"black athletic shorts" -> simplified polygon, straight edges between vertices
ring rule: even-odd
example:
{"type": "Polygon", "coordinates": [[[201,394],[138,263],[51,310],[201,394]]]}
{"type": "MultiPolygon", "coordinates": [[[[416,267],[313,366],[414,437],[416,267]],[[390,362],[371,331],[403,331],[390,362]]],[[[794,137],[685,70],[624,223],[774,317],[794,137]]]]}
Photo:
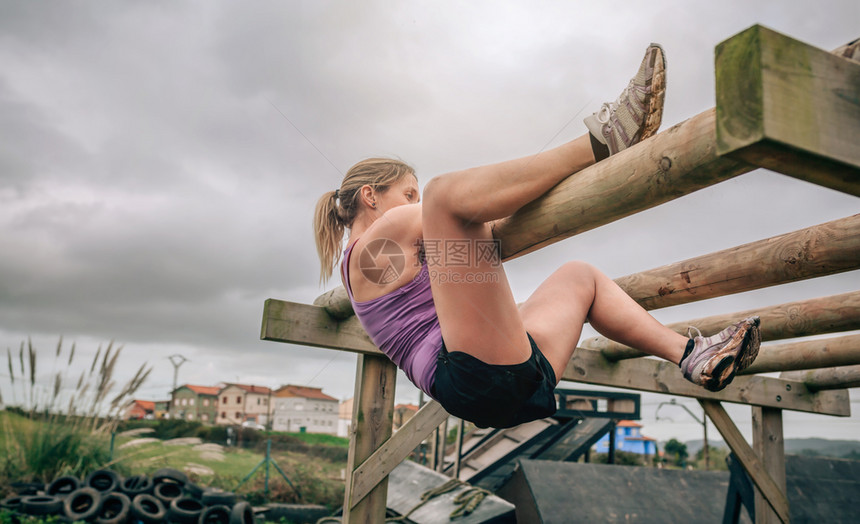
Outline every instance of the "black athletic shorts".
{"type": "Polygon", "coordinates": [[[529,334],[532,351],[531,357],[523,363],[512,365],[490,365],[466,353],[457,351],[449,353],[444,344],[437,359],[437,368],[432,392],[435,399],[452,415],[472,422],[481,427],[507,428],[553,415],[558,410],[554,392],[556,382],[554,370],[529,334]]]}

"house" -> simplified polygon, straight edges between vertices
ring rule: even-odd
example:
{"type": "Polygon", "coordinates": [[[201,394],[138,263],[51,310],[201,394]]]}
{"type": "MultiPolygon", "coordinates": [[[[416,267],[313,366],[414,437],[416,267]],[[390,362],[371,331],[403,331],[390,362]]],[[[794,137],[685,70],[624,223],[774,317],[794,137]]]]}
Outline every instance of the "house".
{"type": "MultiPolygon", "coordinates": [[[[641,435],[641,431],[642,425],[632,421],[626,420],[620,420],[616,425],[614,429],[615,433],[615,449],[622,451],[645,455],[654,455],[657,451],[657,442],[655,439],[641,435]]],[[[598,453],[608,453],[609,449],[609,434],[605,434],[595,445],[595,451],[598,453]]]]}
{"type": "Polygon", "coordinates": [[[247,421],[254,422],[261,425],[266,426],[271,418],[270,404],[273,391],[269,387],[250,385],[229,383],[218,390],[218,401],[217,405],[218,413],[216,424],[241,424],[247,421]]]}
{"type": "Polygon", "coordinates": [[[218,387],[202,386],[185,384],[175,389],[171,394],[171,400],[169,413],[171,418],[208,423],[214,423],[217,412],[218,387]]]}
{"type": "Polygon", "coordinates": [[[277,431],[337,434],[339,413],[338,400],[322,392],[321,388],[292,385],[286,385],[276,390],[274,394],[273,430],[277,431]]]}
{"type": "Polygon", "coordinates": [[[337,436],[350,438],[353,406],[353,399],[351,398],[340,403],[338,410],[337,436]]]}
{"type": "Polygon", "coordinates": [[[154,401],[154,418],[157,420],[169,418],[169,413],[172,400],[160,400],[158,401],[154,401]]]}
{"type": "Polygon", "coordinates": [[[137,400],[131,400],[125,410],[122,417],[125,420],[140,420],[149,418],[153,418],[155,409],[155,402],[151,401],[137,400]]]}
{"type": "Polygon", "coordinates": [[[393,428],[398,429],[410,419],[417,412],[419,408],[417,405],[409,404],[399,404],[394,407],[393,420],[393,428]]]}

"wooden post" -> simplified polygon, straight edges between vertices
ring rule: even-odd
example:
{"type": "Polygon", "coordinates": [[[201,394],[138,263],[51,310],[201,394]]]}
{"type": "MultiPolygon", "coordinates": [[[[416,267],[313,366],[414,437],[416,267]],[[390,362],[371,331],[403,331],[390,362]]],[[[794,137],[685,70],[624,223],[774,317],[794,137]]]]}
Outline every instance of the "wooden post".
{"type": "Polygon", "coordinates": [[[437,429],[437,438],[438,438],[436,471],[443,472],[445,467],[445,460],[447,439],[448,421],[447,417],[437,429]]]}
{"type": "Polygon", "coordinates": [[[717,45],[715,67],[717,105],[716,142],[718,154],[777,171],[794,177],[860,197],[860,149],[856,146],[860,132],[860,65],[761,26],[756,25],[717,45]]]}
{"type": "Polygon", "coordinates": [[[465,421],[459,418],[457,428],[457,437],[455,451],[455,459],[452,478],[459,478],[461,463],[465,421]]]}
{"type": "Polygon", "coordinates": [[[359,355],[358,359],[353,407],[353,430],[348,453],[347,476],[344,505],[344,524],[363,524],[371,522],[383,522],[385,518],[387,491],[387,477],[376,485],[366,496],[360,499],[353,497],[353,472],[378,448],[389,439],[392,433],[396,374],[396,367],[387,357],[374,355],[359,355]]]}
{"type": "MultiPolygon", "coordinates": [[[[784,494],[786,490],[785,461],[782,416],[782,409],[766,408],[754,406],[752,410],[753,434],[753,449],[761,461],[763,467],[784,494]]],[[[760,524],[775,524],[781,521],[772,508],[766,503],[759,489],[755,490],[755,523],[760,524]]]]}
{"type": "Polygon", "coordinates": [[[785,493],[785,489],[780,487],[767,471],[759,458],[743,437],[720,403],[715,401],[699,400],[700,404],[737,457],[753,482],[763,496],[766,502],[773,510],[783,523],[788,524],[789,520],[788,502],[785,493]]]}

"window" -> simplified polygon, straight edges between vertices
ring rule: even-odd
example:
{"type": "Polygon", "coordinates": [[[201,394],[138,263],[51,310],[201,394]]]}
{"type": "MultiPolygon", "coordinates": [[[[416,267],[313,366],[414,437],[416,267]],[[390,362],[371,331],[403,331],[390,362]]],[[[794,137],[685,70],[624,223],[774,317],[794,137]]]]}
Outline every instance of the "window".
{"type": "Polygon", "coordinates": [[[259,397],[257,397],[256,402],[257,405],[261,405],[261,398],[259,397]]]}
{"type": "Polygon", "coordinates": [[[226,418],[227,416],[226,417],[226,412],[221,412],[221,418],[226,418]]]}
{"type": "Polygon", "coordinates": [[[193,406],[195,402],[195,399],[194,398],[190,398],[189,401],[189,405],[192,405],[193,406]]]}
{"type": "Polygon", "coordinates": [[[241,414],[240,412],[236,412],[235,414],[235,418],[237,419],[241,418],[241,414]]]}
{"type": "Polygon", "coordinates": [[[226,396],[225,395],[222,399],[222,403],[225,404],[229,403],[228,402],[228,397],[226,396]]]}
{"type": "Polygon", "coordinates": [[[203,405],[204,407],[208,407],[209,405],[209,399],[203,399],[203,405]]]}
{"type": "Polygon", "coordinates": [[[239,404],[241,403],[241,396],[237,396],[236,399],[236,403],[239,404]]]}
{"type": "Polygon", "coordinates": [[[204,421],[208,421],[208,415],[204,413],[204,414],[201,415],[201,420],[204,421]]]}
{"type": "Polygon", "coordinates": [[[188,399],[185,398],[181,399],[181,405],[187,405],[187,400],[188,399]]]}

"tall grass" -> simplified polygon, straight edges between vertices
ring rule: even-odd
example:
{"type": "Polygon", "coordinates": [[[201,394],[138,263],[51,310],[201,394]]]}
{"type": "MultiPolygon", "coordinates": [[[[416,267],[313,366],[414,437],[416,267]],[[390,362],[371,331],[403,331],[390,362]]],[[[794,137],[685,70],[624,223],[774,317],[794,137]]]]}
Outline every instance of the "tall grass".
{"type": "Polygon", "coordinates": [[[122,413],[152,370],[144,363],[129,381],[112,396],[116,387],[114,375],[122,347],[115,348],[112,341],[104,350],[99,347],[89,367],[80,374],[73,388],[63,388],[69,381],[69,373],[75,358],[75,343],[64,356],[62,336],[55,351],[49,387],[37,383],[37,352],[30,340],[21,343],[16,360],[11,349],[7,348],[7,362],[15,410],[32,423],[26,424],[9,416],[4,417],[5,451],[1,469],[7,480],[26,477],[48,481],[62,474],[82,475],[110,461],[109,437],[119,423],[122,413]]]}

